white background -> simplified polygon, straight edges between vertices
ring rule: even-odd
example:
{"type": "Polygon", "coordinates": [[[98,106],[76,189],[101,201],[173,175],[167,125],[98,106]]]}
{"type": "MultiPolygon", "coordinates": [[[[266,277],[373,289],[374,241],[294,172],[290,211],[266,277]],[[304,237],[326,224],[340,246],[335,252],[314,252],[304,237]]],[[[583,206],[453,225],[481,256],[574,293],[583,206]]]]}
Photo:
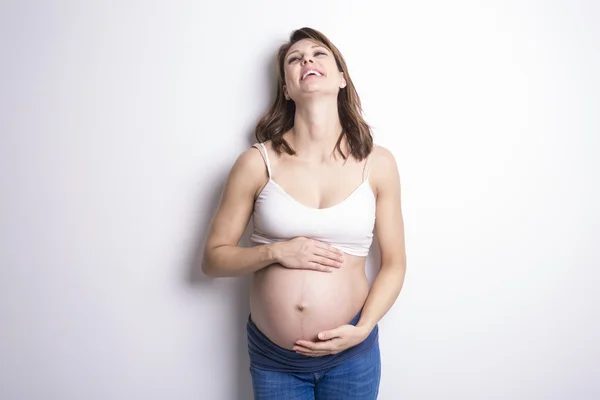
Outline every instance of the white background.
{"type": "MultiPolygon", "coordinates": [[[[380,323],[383,364],[380,399],[558,399],[579,400],[600,398],[599,302],[600,153],[600,6],[595,1],[327,1],[143,2],[5,1],[0,8],[0,180],[2,191],[0,199],[0,398],[14,400],[251,399],[244,325],[247,317],[248,278],[209,280],[200,274],[197,258],[227,174],[236,157],[253,143],[253,124],[272,101],[274,52],[293,29],[309,25],[324,32],[342,51],[363,102],[366,119],[374,128],[376,141],[396,154],[402,180],[408,263],[405,286],[395,306],[380,323]]],[[[377,262],[376,245],[368,264],[372,275],[377,262]]]]}

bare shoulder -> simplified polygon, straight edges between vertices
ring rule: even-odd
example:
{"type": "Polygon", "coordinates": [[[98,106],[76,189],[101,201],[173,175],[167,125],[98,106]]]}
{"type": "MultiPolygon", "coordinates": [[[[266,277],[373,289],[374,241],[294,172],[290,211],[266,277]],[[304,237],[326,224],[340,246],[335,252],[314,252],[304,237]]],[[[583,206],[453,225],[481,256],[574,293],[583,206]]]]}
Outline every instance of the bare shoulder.
{"type": "Polygon", "coordinates": [[[372,161],[381,167],[386,168],[390,168],[391,167],[396,168],[396,159],[393,153],[389,149],[385,147],[380,145],[376,145],[373,149],[372,155],[373,159],[372,161]]]}
{"type": "Polygon", "coordinates": [[[229,176],[229,181],[234,184],[243,187],[247,190],[257,191],[264,183],[265,179],[268,177],[264,160],[259,149],[255,147],[250,147],[244,151],[238,156],[231,169],[229,176]]]}
{"type": "Polygon", "coordinates": [[[251,174],[256,174],[260,176],[264,173],[265,168],[265,164],[262,156],[260,150],[253,146],[240,153],[234,164],[233,169],[239,170],[247,172],[251,174]]]}
{"type": "Polygon", "coordinates": [[[371,162],[371,173],[372,181],[377,190],[393,187],[399,184],[399,172],[396,158],[392,152],[384,146],[376,145],[373,150],[371,162]]]}

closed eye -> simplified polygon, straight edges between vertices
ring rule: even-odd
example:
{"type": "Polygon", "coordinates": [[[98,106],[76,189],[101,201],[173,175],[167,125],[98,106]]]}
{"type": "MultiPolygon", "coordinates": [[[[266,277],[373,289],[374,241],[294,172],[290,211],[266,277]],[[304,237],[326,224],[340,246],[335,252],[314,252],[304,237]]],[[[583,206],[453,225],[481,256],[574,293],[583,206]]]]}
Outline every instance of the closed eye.
{"type": "MultiPolygon", "coordinates": [[[[299,60],[300,58],[295,56],[288,59],[288,63],[292,64],[291,63],[299,60]]],[[[325,57],[327,54],[327,53],[323,51],[316,51],[314,54],[314,56],[324,55],[325,57]]]]}

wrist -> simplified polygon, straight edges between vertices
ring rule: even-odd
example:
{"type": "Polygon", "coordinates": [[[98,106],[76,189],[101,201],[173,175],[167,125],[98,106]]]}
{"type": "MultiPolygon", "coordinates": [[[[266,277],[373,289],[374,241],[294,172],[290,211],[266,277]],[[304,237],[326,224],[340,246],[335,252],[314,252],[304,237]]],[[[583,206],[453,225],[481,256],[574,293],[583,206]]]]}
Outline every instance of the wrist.
{"type": "Polygon", "coordinates": [[[372,330],[374,329],[375,325],[375,324],[365,321],[359,321],[356,325],[356,327],[362,330],[365,338],[368,337],[372,330]]]}
{"type": "Polygon", "coordinates": [[[278,242],[273,242],[275,243],[266,244],[265,247],[267,251],[267,260],[270,264],[275,263],[279,263],[280,261],[280,247],[278,242]]]}

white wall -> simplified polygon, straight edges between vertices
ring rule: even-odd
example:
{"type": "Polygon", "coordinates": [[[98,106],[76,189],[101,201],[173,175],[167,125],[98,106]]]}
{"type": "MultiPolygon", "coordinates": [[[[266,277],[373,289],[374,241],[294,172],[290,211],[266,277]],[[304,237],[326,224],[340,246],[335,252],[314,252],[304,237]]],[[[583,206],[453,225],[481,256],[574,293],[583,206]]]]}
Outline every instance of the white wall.
{"type": "Polygon", "coordinates": [[[271,101],[273,53],[295,27],[312,26],[324,32],[343,50],[378,142],[394,151],[401,170],[409,263],[405,286],[397,303],[381,323],[383,369],[380,399],[592,399],[600,397],[598,240],[600,236],[599,139],[600,6],[594,1],[398,2],[320,1],[286,2],[265,0],[250,2],[53,2],[14,1],[1,3],[0,124],[1,241],[0,254],[0,398],[14,400],[251,399],[244,326],[247,315],[248,279],[205,280],[194,263],[232,161],[251,144],[254,122],[271,101]]]}

